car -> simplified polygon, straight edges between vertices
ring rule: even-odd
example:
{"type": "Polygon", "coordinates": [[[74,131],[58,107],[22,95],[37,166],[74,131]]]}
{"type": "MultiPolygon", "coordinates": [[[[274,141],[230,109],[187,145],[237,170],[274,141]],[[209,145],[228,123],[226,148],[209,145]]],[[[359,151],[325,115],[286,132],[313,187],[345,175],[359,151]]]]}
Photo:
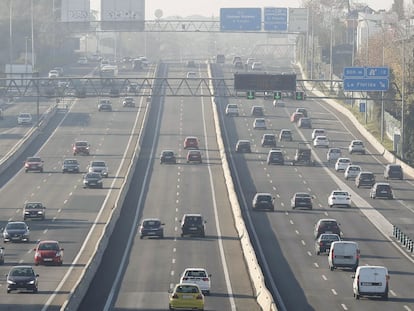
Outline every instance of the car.
{"type": "Polygon", "coordinates": [[[90,144],[86,141],[77,141],[72,145],[73,155],[77,156],[75,155],[79,154],[86,155],[90,155],[90,144]]]}
{"type": "Polygon", "coordinates": [[[316,136],[314,140],[313,141],[313,146],[316,147],[320,147],[329,148],[329,140],[327,136],[316,136]]]}
{"type": "Polygon", "coordinates": [[[205,305],[204,300],[204,296],[201,290],[197,284],[176,284],[173,289],[169,291],[169,311],[180,310],[198,310],[203,311],[205,305]]]}
{"type": "Polygon", "coordinates": [[[61,266],[63,263],[63,253],[64,249],[60,247],[59,242],[54,240],[41,240],[34,249],[35,254],[34,255],[34,263],[37,267],[37,265],[57,265],[61,266]]]}
{"type": "Polygon", "coordinates": [[[6,226],[3,230],[3,239],[4,243],[11,242],[29,242],[30,240],[30,232],[29,228],[25,222],[15,221],[9,221],[6,226]]]}
{"type": "Polygon", "coordinates": [[[22,112],[18,114],[17,121],[18,125],[28,125],[32,124],[32,117],[30,113],[26,113],[22,112]]]}
{"type": "Polygon", "coordinates": [[[237,141],[235,151],[241,153],[251,153],[251,144],[249,140],[244,140],[242,139],[237,141]]]}
{"type": "Polygon", "coordinates": [[[269,165],[276,164],[280,165],[284,165],[284,155],[281,149],[273,148],[270,150],[269,150],[267,158],[267,164],[269,165]]]}
{"type": "Polygon", "coordinates": [[[340,206],[351,207],[351,196],[348,191],[340,190],[335,190],[333,191],[332,191],[328,198],[328,206],[331,208],[336,206],[340,206]]]}
{"type": "Polygon", "coordinates": [[[281,129],[279,135],[279,141],[292,141],[293,139],[292,131],[289,129],[281,129]]]}
{"type": "Polygon", "coordinates": [[[198,78],[198,76],[196,72],[187,72],[187,76],[186,74],[187,79],[194,79],[198,78]]]}
{"type": "Polygon", "coordinates": [[[202,215],[200,214],[184,214],[180,222],[181,222],[181,237],[183,237],[187,235],[205,237],[205,232],[206,228],[205,227],[207,222],[204,220],[202,215]]]}
{"type": "Polygon", "coordinates": [[[264,147],[274,147],[274,149],[277,145],[276,140],[276,136],[273,134],[272,134],[266,133],[268,134],[263,134],[261,142],[261,146],[264,147]]]}
{"type": "Polygon", "coordinates": [[[372,172],[366,171],[361,171],[355,179],[355,184],[357,188],[363,187],[367,187],[371,188],[375,183],[375,176],[372,172]]]}
{"type": "Polygon", "coordinates": [[[187,136],[184,141],[184,149],[198,149],[199,147],[199,143],[197,137],[191,136],[187,136]]]}
{"type": "Polygon", "coordinates": [[[134,82],[132,82],[128,84],[127,88],[127,92],[130,93],[135,93],[139,90],[137,89],[139,88],[138,83],[134,82]]]}
{"type": "Polygon", "coordinates": [[[392,199],[394,198],[392,189],[390,184],[385,182],[376,182],[372,187],[370,191],[370,198],[374,199],[379,198],[392,199]]]}
{"type": "Polygon", "coordinates": [[[348,166],[352,164],[352,162],[350,158],[343,157],[339,157],[341,158],[338,158],[335,164],[335,170],[338,171],[345,171],[348,166]]]}
{"type": "Polygon", "coordinates": [[[175,154],[173,150],[163,150],[161,151],[160,160],[160,164],[167,163],[176,164],[176,158],[175,154]]]}
{"type": "Polygon", "coordinates": [[[346,180],[351,179],[351,178],[354,179],[358,176],[359,172],[362,170],[360,166],[359,165],[355,165],[351,164],[352,165],[348,165],[346,169],[345,168],[344,176],[346,180]]]}
{"type": "Polygon", "coordinates": [[[23,207],[23,220],[26,221],[26,219],[36,219],[45,220],[46,216],[46,207],[40,202],[26,202],[23,207]]]}
{"type": "Polygon", "coordinates": [[[186,268],[182,274],[181,275],[180,280],[180,284],[197,284],[201,290],[204,295],[208,295],[210,294],[211,284],[211,274],[208,273],[206,269],[202,268],[186,268]]]}
{"type": "Polygon", "coordinates": [[[37,171],[41,173],[43,173],[43,167],[44,161],[39,157],[35,156],[33,157],[27,157],[25,161],[24,162],[24,169],[26,173],[30,171],[37,171]]]}
{"type": "Polygon", "coordinates": [[[267,210],[274,211],[274,197],[269,193],[260,193],[260,192],[255,194],[253,199],[252,202],[252,206],[253,210],[267,210]]]}
{"type": "Polygon", "coordinates": [[[125,97],[122,102],[123,107],[135,107],[135,102],[133,97],[125,97]]]}
{"type": "Polygon", "coordinates": [[[196,67],[196,64],[194,60],[191,60],[187,61],[187,62],[186,66],[192,68],[196,67]]]}
{"type": "Polygon", "coordinates": [[[226,116],[239,116],[239,110],[237,104],[228,104],[226,107],[225,112],[226,116]]]}
{"type": "Polygon", "coordinates": [[[90,162],[88,166],[88,172],[92,173],[92,172],[101,174],[102,177],[108,177],[109,171],[108,167],[105,161],[101,160],[94,160],[90,162]]]}
{"type": "Polygon", "coordinates": [[[79,173],[80,171],[80,166],[79,162],[75,159],[67,158],[69,159],[64,159],[62,165],[62,173],[70,173],[68,172],[79,173]]]}
{"type": "Polygon", "coordinates": [[[312,209],[313,207],[312,201],[312,197],[309,193],[303,192],[297,192],[292,196],[291,201],[291,207],[292,209],[299,208],[305,208],[312,209]]]}
{"type": "Polygon", "coordinates": [[[234,68],[237,69],[244,69],[244,66],[242,61],[236,61],[234,64],[234,68]]]}
{"type": "Polygon", "coordinates": [[[163,227],[165,224],[161,222],[161,220],[157,218],[145,218],[147,219],[143,219],[143,220],[139,227],[140,239],[143,239],[145,237],[154,237],[163,238],[164,236],[164,229],[163,227]]]}
{"type": "Polygon", "coordinates": [[[187,153],[187,158],[186,156],[187,163],[191,163],[196,162],[201,164],[202,162],[202,156],[200,151],[198,150],[189,150],[187,153]]]}
{"type": "Polygon", "coordinates": [[[302,164],[303,165],[315,165],[315,163],[312,159],[312,152],[311,148],[306,144],[308,143],[298,143],[298,146],[295,152],[295,155],[293,160],[292,161],[292,165],[302,164]]]}
{"type": "Polygon", "coordinates": [[[303,117],[298,120],[298,127],[300,128],[304,128],[311,129],[312,127],[312,123],[311,118],[305,117],[303,117]]]}
{"type": "Polygon", "coordinates": [[[241,56],[234,56],[233,59],[232,63],[235,64],[237,62],[242,62],[242,60],[241,56]]]}
{"type": "Polygon", "coordinates": [[[326,135],[326,131],[325,129],[317,128],[318,129],[313,129],[311,137],[313,141],[316,137],[317,136],[328,136],[326,135]]]}
{"type": "Polygon", "coordinates": [[[103,188],[103,184],[102,175],[99,173],[91,172],[87,172],[89,173],[84,174],[83,179],[83,188],[98,188],[102,189],[103,188]]]}
{"type": "Polygon", "coordinates": [[[256,129],[267,129],[266,124],[266,122],[264,118],[256,118],[253,123],[253,128],[256,129]]]}
{"type": "Polygon", "coordinates": [[[367,265],[363,266],[359,266],[356,270],[355,275],[352,276],[353,280],[353,295],[356,300],[359,300],[361,296],[366,296],[371,297],[375,296],[380,297],[384,300],[388,300],[389,288],[389,281],[390,277],[387,268],[383,266],[372,266],[367,265]]]}
{"type": "Polygon", "coordinates": [[[56,70],[58,73],[59,77],[63,76],[64,72],[64,71],[63,67],[54,67],[53,70],[56,70]]]}
{"type": "Polygon", "coordinates": [[[297,107],[295,112],[300,113],[302,113],[304,117],[309,117],[308,114],[308,112],[306,108],[300,107],[298,109],[297,107]]]}
{"type": "Polygon", "coordinates": [[[305,116],[300,112],[293,112],[290,118],[290,120],[293,124],[294,123],[298,122],[300,118],[301,118],[305,116]]]}
{"type": "Polygon", "coordinates": [[[365,154],[365,148],[364,143],[360,140],[352,140],[348,147],[349,154],[357,153],[364,154],[365,154]]]}
{"type": "Polygon", "coordinates": [[[38,293],[38,280],[39,274],[36,274],[31,266],[25,265],[21,265],[17,266],[13,266],[10,270],[6,276],[7,289],[7,293],[16,290],[22,290],[31,291],[34,293],[38,293]]]}
{"type": "Polygon", "coordinates": [[[397,179],[402,180],[403,178],[403,170],[401,165],[397,164],[387,164],[385,168],[384,169],[384,179],[397,179]]]}
{"type": "Polygon", "coordinates": [[[252,70],[257,70],[255,71],[263,70],[263,66],[262,62],[253,62],[252,66],[251,67],[252,70]]]}
{"type": "Polygon", "coordinates": [[[81,65],[87,65],[88,63],[88,58],[84,56],[82,56],[78,58],[77,63],[81,65]]]}
{"type": "Polygon", "coordinates": [[[255,58],[247,58],[246,63],[247,67],[251,67],[252,64],[256,61],[255,58]]]}
{"type": "Polygon", "coordinates": [[[333,147],[335,148],[329,148],[326,155],[326,158],[328,162],[336,162],[338,158],[342,157],[342,152],[340,148],[333,147]]]}
{"type": "Polygon", "coordinates": [[[57,78],[59,77],[59,73],[58,71],[53,69],[54,70],[50,70],[48,73],[48,78],[57,78]]]}
{"type": "Polygon", "coordinates": [[[318,239],[321,234],[326,233],[336,234],[341,237],[341,233],[340,229],[339,224],[336,219],[330,219],[324,218],[326,219],[319,219],[317,223],[315,224],[314,229],[314,235],[315,239],[318,239]]]}
{"type": "Polygon", "coordinates": [[[264,116],[264,108],[261,106],[253,106],[251,109],[251,115],[253,116],[260,117],[264,116]]]}
{"type": "Polygon", "coordinates": [[[101,99],[98,104],[98,111],[106,111],[111,112],[112,110],[112,105],[109,99],[101,99]]]}
{"type": "Polygon", "coordinates": [[[337,234],[327,233],[322,233],[315,241],[315,254],[317,255],[321,255],[319,254],[329,252],[331,244],[336,241],[341,241],[341,237],[337,234]]]}
{"type": "Polygon", "coordinates": [[[284,107],[286,106],[284,101],[276,100],[277,99],[273,100],[273,106],[276,107],[284,107]]]}
{"type": "Polygon", "coordinates": [[[3,265],[5,262],[5,257],[4,259],[5,255],[5,252],[4,247],[0,247],[0,265],[3,265]]]}

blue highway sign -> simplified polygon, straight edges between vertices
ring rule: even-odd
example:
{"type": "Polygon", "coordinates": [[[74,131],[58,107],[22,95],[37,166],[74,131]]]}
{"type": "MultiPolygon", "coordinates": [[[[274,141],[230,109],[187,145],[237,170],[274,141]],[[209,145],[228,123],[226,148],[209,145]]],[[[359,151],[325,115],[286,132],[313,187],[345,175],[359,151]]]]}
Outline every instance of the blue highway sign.
{"type": "Polygon", "coordinates": [[[387,67],[365,67],[366,73],[365,72],[366,77],[387,77],[388,79],[389,75],[389,68],[387,67]]]}
{"type": "Polygon", "coordinates": [[[351,77],[364,77],[365,73],[365,68],[363,67],[345,67],[344,70],[343,76],[344,78],[351,77]]]}
{"type": "Polygon", "coordinates": [[[261,31],[262,17],[262,12],[261,8],[220,8],[220,31],[261,31]]]}
{"type": "Polygon", "coordinates": [[[264,10],[264,30],[269,31],[287,31],[288,10],[285,8],[265,7],[264,10]]]}
{"type": "Polygon", "coordinates": [[[343,87],[344,91],[388,91],[389,87],[389,80],[386,78],[367,79],[361,78],[363,79],[351,78],[345,78],[343,82],[343,87]]]}

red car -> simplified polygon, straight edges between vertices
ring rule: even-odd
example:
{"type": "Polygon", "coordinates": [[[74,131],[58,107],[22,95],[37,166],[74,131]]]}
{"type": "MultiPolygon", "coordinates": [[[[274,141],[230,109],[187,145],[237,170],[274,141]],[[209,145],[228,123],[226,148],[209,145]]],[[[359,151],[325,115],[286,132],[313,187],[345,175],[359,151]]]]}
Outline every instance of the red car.
{"type": "Polygon", "coordinates": [[[189,136],[190,137],[186,137],[184,141],[184,149],[197,149],[199,148],[198,141],[197,137],[189,136]]]}
{"type": "Polygon", "coordinates": [[[48,240],[43,240],[45,241],[40,241],[34,250],[35,251],[34,260],[36,266],[40,264],[44,264],[45,265],[49,264],[54,265],[63,265],[63,251],[64,249],[60,247],[58,241],[48,240]]]}
{"type": "Polygon", "coordinates": [[[24,162],[24,168],[26,173],[30,171],[37,171],[41,173],[43,172],[43,160],[39,157],[28,157],[24,162]]]}
{"type": "Polygon", "coordinates": [[[292,113],[290,120],[292,123],[297,122],[298,122],[300,118],[304,117],[303,113],[297,112],[293,112],[295,113],[292,113]]]}

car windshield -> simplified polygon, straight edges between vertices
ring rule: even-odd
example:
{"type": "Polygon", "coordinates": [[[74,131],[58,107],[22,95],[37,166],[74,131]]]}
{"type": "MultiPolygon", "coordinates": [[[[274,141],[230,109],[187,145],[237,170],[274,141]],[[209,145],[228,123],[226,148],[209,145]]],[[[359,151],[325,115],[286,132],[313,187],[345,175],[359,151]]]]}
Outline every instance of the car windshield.
{"type": "Polygon", "coordinates": [[[377,190],[381,191],[386,190],[388,191],[390,188],[390,186],[388,185],[377,185],[377,190]]]}
{"type": "Polygon", "coordinates": [[[27,203],[25,206],[26,209],[42,209],[43,207],[41,203],[27,203]]]}
{"type": "Polygon", "coordinates": [[[19,117],[25,118],[29,118],[32,116],[30,114],[26,113],[23,113],[19,114],[19,117]]]}
{"type": "Polygon", "coordinates": [[[164,151],[161,153],[165,156],[171,156],[175,154],[171,151],[164,151]]]}
{"type": "Polygon", "coordinates": [[[349,166],[348,169],[350,171],[360,171],[360,167],[356,166],[349,166]]]}
{"type": "Polygon", "coordinates": [[[84,147],[88,145],[87,142],[76,142],[75,145],[79,147],[84,147]]]}
{"type": "Polygon", "coordinates": [[[161,224],[160,221],[156,220],[148,220],[143,222],[143,227],[148,228],[153,228],[160,227],[161,224]]]}
{"type": "Polygon", "coordinates": [[[92,162],[91,166],[94,167],[104,167],[106,166],[105,162],[100,161],[98,162],[97,160],[96,162],[92,162]]]}
{"type": "Polygon", "coordinates": [[[21,277],[28,276],[34,276],[34,272],[33,269],[29,268],[15,268],[11,271],[10,275],[13,276],[23,276],[21,277]]]}
{"type": "Polygon", "coordinates": [[[23,223],[10,223],[7,225],[7,229],[10,230],[10,229],[13,230],[24,230],[26,229],[26,225],[23,223]]]}
{"type": "Polygon", "coordinates": [[[64,163],[67,164],[78,164],[77,160],[65,160],[64,163]]]}
{"type": "Polygon", "coordinates": [[[41,162],[41,159],[40,158],[32,157],[30,158],[29,159],[28,157],[27,162],[41,162]]]}
{"type": "Polygon", "coordinates": [[[270,202],[272,199],[272,197],[267,195],[261,195],[257,196],[257,201],[265,201],[270,202]]]}
{"type": "Polygon", "coordinates": [[[311,197],[310,194],[306,193],[297,193],[296,192],[295,197],[300,198],[309,198],[311,197]]]}
{"type": "Polygon", "coordinates": [[[101,177],[102,176],[98,173],[88,173],[86,176],[86,178],[93,178],[100,179],[101,177]]]}
{"type": "Polygon", "coordinates": [[[57,243],[40,243],[38,247],[39,250],[59,250],[59,247],[57,243]]]}

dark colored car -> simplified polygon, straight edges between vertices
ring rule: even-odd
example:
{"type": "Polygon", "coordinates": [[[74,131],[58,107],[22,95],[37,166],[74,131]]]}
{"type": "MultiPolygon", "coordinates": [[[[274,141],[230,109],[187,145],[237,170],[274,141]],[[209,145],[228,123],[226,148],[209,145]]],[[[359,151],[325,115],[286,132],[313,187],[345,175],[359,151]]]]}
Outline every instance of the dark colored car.
{"type": "Polygon", "coordinates": [[[202,164],[202,159],[201,152],[198,150],[189,150],[187,154],[187,163],[194,163],[194,162],[202,164]]]}
{"type": "Polygon", "coordinates": [[[252,208],[255,210],[267,210],[274,211],[274,197],[269,193],[256,193],[253,199],[252,204],[252,208]]]}
{"type": "Polygon", "coordinates": [[[79,162],[75,159],[64,159],[62,166],[62,173],[69,173],[67,172],[79,173],[80,171],[80,167],[79,162]]]}
{"type": "Polygon", "coordinates": [[[38,279],[39,275],[35,273],[31,266],[13,266],[7,275],[7,294],[14,290],[22,290],[31,291],[34,293],[38,293],[38,279]]]}
{"type": "Polygon", "coordinates": [[[135,107],[135,102],[133,97],[126,97],[124,98],[122,103],[123,107],[135,107]]]}
{"type": "Polygon", "coordinates": [[[291,141],[293,140],[293,136],[291,130],[287,129],[282,129],[279,134],[279,141],[291,141]]]}
{"type": "Polygon", "coordinates": [[[334,219],[321,219],[315,224],[314,231],[314,235],[315,239],[318,239],[321,234],[325,233],[329,233],[336,234],[341,237],[341,234],[338,222],[334,219]]]}
{"type": "Polygon", "coordinates": [[[101,100],[98,105],[98,111],[106,111],[111,112],[112,110],[112,105],[110,101],[108,100],[101,100]]]}
{"type": "Polygon", "coordinates": [[[39,157],[29,157],[25,160],[24,165],[25,172],[33,171],[37,171],[41,173],[43,172],[43,165],[44,161],[39,157]]]}
{"type": "Polygon", "coordinates": [[[312,200],[312,196],[308,193],[300,192],[296,192],[291,199],[291,207],[292,209],[299,208],[305,208],[312,209],[313,207],[312,200]]]}
{"type": "Polygon", "coordinates": [[[146,236],[149,237],[156,237],[163,238],[164,236],[164,227],[163,229],[164,224],[159,219],[155,218],[149,218],[143,220],[140,226],[139,233],[140,231],[140,237],[141,239],[146,236]]]}
{"type": "Polygon", "coordinates": [[[3,231],[3,237],[4,243],[9,242],[29,242],[30,240],[30,233],[29,228],[25,222],[9,221],[3,231]]]}
{"type": "Polygon", "coordinates": [[[23,216],[24,220],[29,219],[27,218],[34,219],[38,219],[45,220],[46,216],[46,208],[42,203],[38,202],[28,202],[24,204],[23,211],[23,216]]]}
{"type": "Polygon", "coordinates": [[[389,183],[379,182],[378,182],[374,184],[370,191],[370,197],[373,199],[379,198],[392,199],[394,198],[392,189],[389,183]]]}
{"type": "Polygon", "coordinates": [[[253,106],[251,109],[251,115],[253,116],[260,117],[264,116],[264,110],[262,106],[253,106]]]}
{"type": "Polygon", "coordinates": [[[236,152],[243,153],[250,153],[251,151],[251,144],[249,140],[238,140],[237,144],[236,145],[236,149],[235,147],[236,152]]]}
{"type": "Polygon", "coordinates": [[[76,141],[73,145],[73,155],[81,154],[84,155],[90,155],[90,146],[88,142],[86,141],[76,141]]]}
{"type": "Polygon", "coordinates": [[[398,179],[402,180],[403,178],[403,170],[401,165],[397,164],[387,164],[384,170],[384,178],[387,179],[398,179]]]}
{"type": "Polygon", "coordinates": [[[195,235],[203,237],[205,237],[205,226],[206,222],[200,214],[185,214],[182,219],[181,222],[181,237],[183,237],[186,235],[195,235]]]}
{"type": "Polygon", "coordinates": [[[86,173],[83,178],[83,187],[86,188],[103,188],[103,183],[102,176],[100,173],[92,172],[88,172],[90,173],[86,173]]]}
{"type": "Polygon", "coordinates": [[[53,240],[45,240],[39,242],[34,250],[35,254],[34,255],[34,262],[36,266],[40,264],[46,265],[50,264],[51,265],[63,265],[63,251],[64,249],[60,247],[58,242],[53,240]]]}
{"type": "Polygon", "coordinates": [[[331,246],[332,242],[341,240],[340,236],[338,234],[324,233],[319,236],[319,237],[315,242],[315,253],[316,255],[320,255],[320,253],[324,253],[329,251],[331,246]]]}
{"type": "Polygon", "coordinates": [[[361,171],[355,179],[355,183],[357,187],[357,188],[362,187],[369,187],[371,188],[375,183],[375,175],[371,172],[365,171],[361,171]]]}
{"type": "Polygon", "coordinates": [[[199,145],[197,137],[189,136],[185,138],[184,143],[184,149],[198,149],[199,147],[199,145]]]}
{"type": "Polygon", "coordinates": [[[175,164],[176,162],[176,157],[174,151],[170,150],[163,150],[161,153],[160,158],[160,162],[161,164],[166,163],[170,163],[175,164]]]}
{"type": "Polygon", "coordinates": [[[305,165],[311,165],[315,162],[312,161],[311,153],[311,149],[305,147],[300,147],[296,150],[294,158],[292,162],[292,165],[302,164],[305,165]]]}
{"type": "Polygon", "coordinates": [[[298,123],[298,127],[301,128],[306,128],[311,129],[312,127],[312,122],[310,118],[306,117],[303,117],[299,119],[298,123]]]}
{"type": "Polygon", "coordinates": [[[282,150],[278,149],[271,149],[268,154],[267,159],[267,164],[269,165],[273,164],[284,165],[284,156],[282,150]]]}
{"type": "Polygon", "coordinates": [[[301,113],[302,113],[304,117],[308,117],[308,113],[306,108],[299,107],[301,108],[296,108],[296,111],[294,112],[301,113]]]}
{"type": "Polygon", "coordinates": [[[276,147],[277,145],[276,140],[276,136],[273,134],[263,134],[261,142],[261,146],[264,147],[276,147]]]}

